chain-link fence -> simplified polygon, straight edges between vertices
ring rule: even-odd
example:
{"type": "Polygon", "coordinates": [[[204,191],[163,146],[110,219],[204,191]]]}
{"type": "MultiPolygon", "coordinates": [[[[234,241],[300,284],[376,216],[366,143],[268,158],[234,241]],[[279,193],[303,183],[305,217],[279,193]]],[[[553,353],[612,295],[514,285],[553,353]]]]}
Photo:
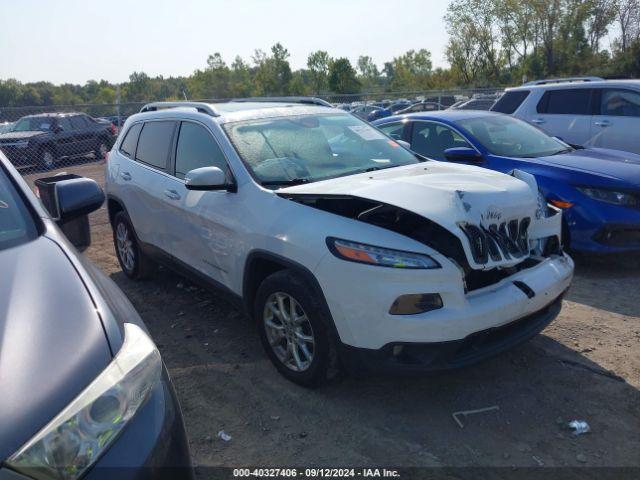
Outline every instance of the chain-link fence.
{"type": "MultiPolygon", "coordinates": [[[[116,139],[120,129],[127,117],[138,112],[146,102],[120,104],[85,104],[27,107],[0,107],[0,148],[20,172],[31,177],[54,174],[63,171],[80,174],[102,181],[102,169],[101,165],[116,139]]],[[[318,95],[337,107],[350,111],[362,118],[370,121],[390,114],[458,108],[488,109],[500,94],[501,89],[476,89],[472,90],[443,90],[433,91],[364,93],[345,95],[318,95]]],[[[225,100],[203,100],[211,102],[225,100]]]]}

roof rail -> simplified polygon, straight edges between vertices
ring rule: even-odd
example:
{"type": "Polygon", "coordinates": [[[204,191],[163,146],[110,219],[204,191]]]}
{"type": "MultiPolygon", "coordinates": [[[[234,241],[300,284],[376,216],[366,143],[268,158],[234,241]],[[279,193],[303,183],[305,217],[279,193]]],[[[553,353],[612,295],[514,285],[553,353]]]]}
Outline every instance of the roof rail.
{"type": "Polygon", "coordinates": [[[220,114],[213,108],[211,104],[201,102],[179,101],[175,101],[173,102],[155,102],[147,104],[140,110],[140,113],[144,112],[155,111],[163,109],[178,108],[195,108],[198,112],[207,114],[216,117],[220,114]]]}
{"type": "Polygon", "coordinates": [[[589,77],[576,77],[556,78],[537,80],[528,82],[523,84],[525,86],[544,85],[548,84],[563,83],[582,82],[603,81],[604,79],[600,77],[593,76],[589,77]]]}
{"type": "Polygon", "coordinates": [[[233,102],[272,102],[295,103],[333,107],[330,103],[317,97],[297,96],[275,96],[273,97],[259,97],[237,98],[230,100],[233,102]]]}

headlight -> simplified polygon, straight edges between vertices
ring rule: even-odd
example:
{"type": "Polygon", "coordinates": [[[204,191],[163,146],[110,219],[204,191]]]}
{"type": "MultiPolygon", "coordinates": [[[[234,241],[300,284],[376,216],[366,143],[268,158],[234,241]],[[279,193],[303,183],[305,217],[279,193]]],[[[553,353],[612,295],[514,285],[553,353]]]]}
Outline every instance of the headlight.
{"type": "Polygon", "coordinates": [[[127,322],[124,326],[125,338],[121,349],[106,369],[55,418],[5,462],[8,467],[38,479],[76,479],[97,460],[127,423],[144,404],[160,378],[162,368],[160,354],[152,341],[142,329],[127,322]]]}
{"type": "Polygon", "coordinates": [[[636,207],[640,206],[640,200],[638,196],[634,194],[611,190],[589,187],[577,187],[578,190],[591,198],[612,204],[632,207],[636,207]]]}
{"type": "Polygon", "coordinates": [[[327,240],[327,244],[330,250],[335,256],[344,260],[386,267],[409,269],[432,269],[441,268],[440,264],[428,255],[388,249],[330,237],[327,240]]]}

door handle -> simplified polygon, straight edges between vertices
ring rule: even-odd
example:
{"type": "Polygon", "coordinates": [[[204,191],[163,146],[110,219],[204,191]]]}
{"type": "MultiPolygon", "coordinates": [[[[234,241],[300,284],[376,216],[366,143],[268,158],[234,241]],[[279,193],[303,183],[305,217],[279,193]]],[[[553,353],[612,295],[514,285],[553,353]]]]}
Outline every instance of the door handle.
{"type": "Polygon", "coordinates": [[[180,200],[181,196],[180,195],[177,191],[173,190],[165,190],[164,193],[165,196],[173,200],[180,200]]]}
{"type": "Polygon", "coordinates": [[[126,181],[130,181],[132,177],[131,176],[129,172],[121,172],[120,175],[122,179],[126,181]]]}
{"type": "Polygon", "coordinates": [[[611,125],[611,122],[607,120],[603,120],[601,121],[597,121],[596,120],[595,125],[603,127],[606,127],[611,125]]]}
{"type": "Polygon", "coordinates": [[[539,118],[536,119],[532,119],[531,122],[532,123],[537,125],[544,124],[546,120],[539,118]]]}

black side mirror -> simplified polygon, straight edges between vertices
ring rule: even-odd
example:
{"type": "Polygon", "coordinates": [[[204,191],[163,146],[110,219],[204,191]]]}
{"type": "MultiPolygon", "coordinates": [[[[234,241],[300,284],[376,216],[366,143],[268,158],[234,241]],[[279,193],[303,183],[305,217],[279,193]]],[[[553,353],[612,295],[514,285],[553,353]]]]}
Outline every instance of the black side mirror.
{"type": "Polygon", "coordinates": [[[93,180],[75,175],[60,175],[36,180],[36,186],[38,190],[38,194],[44,206],[62,230],[72,244],[78,248],[83,249],[89,246],[91,242],[88,214],[100,208],[104,202],[105,196],[100,186],[93,180]]]}
{"type": "Polygon", "coordinates": [[[455,147],[447,149],[443,152],[446,160],[453,162],[479,162],[482,160],[482,156],[474,149],[469,147],[455,147]]]}
{"type": "Polygon", "coordinates": [[[56,185],[56,193],[60,222],[63,224],[80,217],[84,216],[100,208],[104,201],[105,196],[99,185],[93,180],[81,177],[58,182],[56,185]]]}

